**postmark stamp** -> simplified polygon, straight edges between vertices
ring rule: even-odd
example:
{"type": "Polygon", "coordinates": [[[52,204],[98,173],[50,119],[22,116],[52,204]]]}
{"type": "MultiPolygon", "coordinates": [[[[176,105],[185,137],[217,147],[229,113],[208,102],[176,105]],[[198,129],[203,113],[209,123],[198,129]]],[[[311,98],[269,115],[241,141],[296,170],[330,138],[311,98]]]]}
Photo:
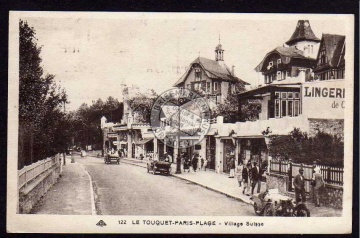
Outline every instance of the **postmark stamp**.
{"type": "Polygon", "coordinates": [[[197,93],[188,89],[178,88],[172,89],[166,91],[159,96],[153,105],[151,112],[151,119],[150,124],[155,136],[165,144],[175,148],[187,148],[199,143],[206,135],[210,128],[210,109],[206,99],[205,99],[197,93]]]}

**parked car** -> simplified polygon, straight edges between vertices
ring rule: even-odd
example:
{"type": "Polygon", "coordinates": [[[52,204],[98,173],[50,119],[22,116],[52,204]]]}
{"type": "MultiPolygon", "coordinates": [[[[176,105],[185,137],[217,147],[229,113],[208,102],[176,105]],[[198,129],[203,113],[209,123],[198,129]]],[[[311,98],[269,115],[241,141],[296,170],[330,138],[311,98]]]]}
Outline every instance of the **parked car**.
{"type": "Polygon", "coordinates": [[[299,217],[310,217],[310,212],[307,207],[306,204],[302,203],[296,204],[294,200],[287,196],[281,195],[277,189],[269,189],[262,193],[252,195],[251,200],[252,200],[252,204],[254,208],[255,214],[261,216],[278,216],[299,217]]]}
{"type": "Polygon", "coordinates": [[[107,153],[104,158],[104,160],[105,164],[109,164],[113,162],[116,162],[114,163],[120,164],[120,158],[118,154],[119,153],[107,153]]]}
{"type": "Polygon", "coordinates": [[[148,173],[152,172],[155,176],[156,172],[159,172],[163,174],[170,175],[171,173],[171,163],[169,162],[162,161],[150,160],[147,164],[147,171],[148,173]]]}

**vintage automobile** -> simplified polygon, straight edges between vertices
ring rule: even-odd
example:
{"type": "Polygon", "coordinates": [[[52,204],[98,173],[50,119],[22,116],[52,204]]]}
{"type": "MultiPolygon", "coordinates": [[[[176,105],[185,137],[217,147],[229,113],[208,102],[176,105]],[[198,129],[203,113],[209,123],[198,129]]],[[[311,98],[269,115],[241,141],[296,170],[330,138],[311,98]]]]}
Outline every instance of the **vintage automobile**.
{"type": "Polygon", "coordinates": [[[152,174],[156,175],[156,172],[159,172],[163,174],[170,175],[171,171],[171,164],[170,162],[162,161],[153,160],[149,160],[147,163],[147,171],[148,173],[152,172],[152,174]]]}
{"type": "Polygon", "coordinates": [[[306,206],[306,204],[302,203],[296,204],[294,200],[287,196],[281,195],[277,189],[269,189],[262,193],[254,194],[251,198],[255,213],[260,216],[276,216],[299,217],[310,217],[310,212],[306,206]]]}
{"type": "Polygon", "coordinates": [[[109,164],[113,162],[116,162],[114,163],[120,164],[120,158],[118,154],[119,153],[107,153],[104,158],[104,160],[105,164],[109,164]]]}

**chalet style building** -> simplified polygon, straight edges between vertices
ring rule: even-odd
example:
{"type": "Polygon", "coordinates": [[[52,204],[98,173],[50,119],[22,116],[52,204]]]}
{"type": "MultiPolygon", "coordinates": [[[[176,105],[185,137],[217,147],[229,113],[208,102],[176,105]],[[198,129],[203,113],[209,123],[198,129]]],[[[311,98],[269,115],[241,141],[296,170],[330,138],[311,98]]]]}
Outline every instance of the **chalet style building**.
{"type": "Polygon", "coordinates": [[[321,40],[320,45],[320,49],[318,53],[316,64],[314,71],[316,80],[344,79],[345,73],[345,58],[344,60],[345,52],[345,36],[339,35],[323,34],[321,40]]]}
{"type": "Polygon", "coordinates": [[[205,95],[211,108],[213,108],[219,103],[223,103],[229,94],[236,94],[243,91],[245,86],[250,84],[235,76],[234,70],[235,66],[230,69],[224,62],[224,50],[219,42],[215,49],[215,60],[199,57],[192,62],[185,73],[174,85],[173,87],[184,88],[198,92],[205,95]]]}
{"type": "MultiPolygon", "coordinates": [[[[215,170],[219,172],[227,172],[226,165],[227,155],[235,155],[237,164],[241,162],[256,161],[260,164],[269,159],[268,153],[269,135],[288,135],[295,127],[311,136],[320,130],[344,138],[344,110],[345,100],[344,75],[345,63],[344,59],[345,51],[345,36],[324,34],[320,40],[313,32],[309,20],[299,20],[291,37],[283,46],[279,46],[265,54],[264,58],[254,70],[263,75],[263,85],[255,89],[239,93],[238,98],[240,104],[246,100],[261,99],[261,112],[259,116],[259,120],[233,123],[222,123],[222,117],[218,118],[217,123],[212,125],[212,129],[215,130],[215,170]]],[[[240,106],[238,113],[242,113],[240,106]]]]}

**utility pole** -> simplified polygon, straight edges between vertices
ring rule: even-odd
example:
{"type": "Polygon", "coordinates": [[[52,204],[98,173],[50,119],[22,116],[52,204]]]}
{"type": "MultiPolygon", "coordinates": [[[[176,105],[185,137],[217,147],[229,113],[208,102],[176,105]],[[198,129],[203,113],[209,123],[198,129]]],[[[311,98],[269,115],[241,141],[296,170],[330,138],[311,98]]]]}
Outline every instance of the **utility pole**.
{"type": "MultiPolygon", "coordinates": [[[[181,174],[181,162],[180,145],[180,115],[181,109],[180,105],[179,100],[181,93],[181,91],[180,91],[179,95],[177,99],[178,113],[178,131],[176,135],[176,145],[175,150],[177,150],[177,156],[176,161],[177,163],[176,170],[175,174],[181,174]]],[[[182,90],[183,89],[179,89],[181,90],[182,90]]]]}

